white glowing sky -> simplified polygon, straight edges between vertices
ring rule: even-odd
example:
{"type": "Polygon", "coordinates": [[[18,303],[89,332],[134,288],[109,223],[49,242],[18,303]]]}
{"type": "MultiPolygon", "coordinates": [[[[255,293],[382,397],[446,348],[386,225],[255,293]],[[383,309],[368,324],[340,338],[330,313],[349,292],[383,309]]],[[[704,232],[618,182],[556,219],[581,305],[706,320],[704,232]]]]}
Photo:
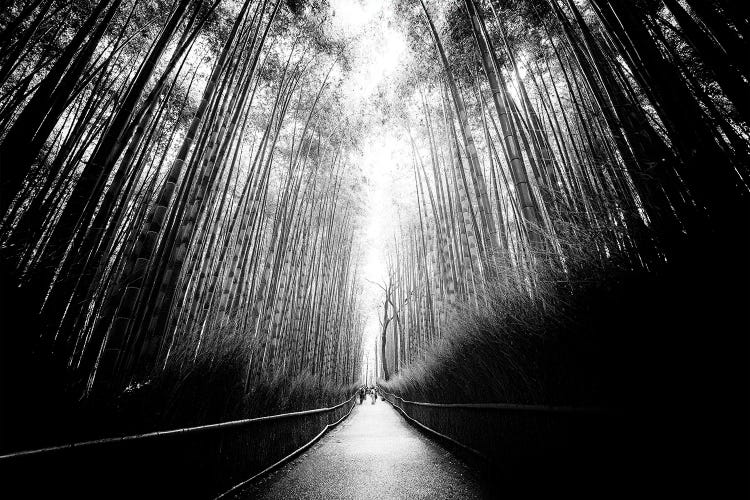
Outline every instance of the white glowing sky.
{"type": "MultiPolygon", "coordinates": [[[[350,42],[352,70],[346,74],[341,88],[346,108],[351,112],[364,114],[371,123],[366,136],[361,138],[361,149],[354,158],[366,179],[366,218],[364,222],[364,260],[361,271],[364,279],[382,283],[386,274],[385,256],[387,243],[392,240],[398,228],[400,201],[413,197],[414,181],[411,172],[411,153],[406,131],[390,122],[382,123],[379,109],[374,102],[380,93],[388,93],[390,83],[404,68],[408,50],[404,34],[392,26],[393,12],[388,1],[347,0],[331,0],[333,29],[350,42]]],[[[365,337],[366,355],[371,354],[379,327],[377,307],[382,300],[382,291],[375,285],[365,282],[365,304],[369,311],[365,337]]]]}

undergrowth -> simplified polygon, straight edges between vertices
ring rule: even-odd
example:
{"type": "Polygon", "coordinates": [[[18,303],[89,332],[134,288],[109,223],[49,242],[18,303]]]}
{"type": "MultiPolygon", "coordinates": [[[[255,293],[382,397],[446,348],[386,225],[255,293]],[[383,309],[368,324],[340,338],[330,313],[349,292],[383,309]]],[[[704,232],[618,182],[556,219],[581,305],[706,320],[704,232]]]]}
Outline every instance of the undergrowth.
{"type": "Polygon", "coordinates": [[[616,319],[617,311],[612,310],[613,303],[628,299],[614,289],[624,280],[643,279],[645,274],[626,270],[624,265],[615,259],[604,263],[579,255],[576,259],[567,258],[565,269],[540,263],[534,271],[535,283],[532,294],[518,279],[496,268],[496,278],[485,283],[486,297],[480,298],[480,307],[459,306],[443,331],[442,338],[428,348],[422,358],[387,381],[380,380],[381,387],[416,400],[440,402],[500,402],[530,404],[593,404],[602,401],[606,383],[612,374],[609,365],[615,356],[604,333],[597,326],[597,320],[610,321],[616,319]]]}
{"type": "Polygon", "coordinates": [[[434,428],[493,456],[497,465],[488,475],[507,493],[513,490],[528,497],[530,488],[548,488],[547,495],[586,490],[592,498],[599,498],[604,490],[627,498],[645,490],[674,494],[676,484],[685,491],[715,491],[720,476],[723,491],[737,489],[740,478],[747,478],[749,380],[747,354],[750,350],[748,316],[750,267],[744,255],[738,259],[726,249],[742,249],[708,238],[680,251],[671,261],[638,271],[617,260],[570,259],[567,271],[545,267],[536,270],[538,286],[534,296],[521,292],[517,282],[498,280],[488,283],[489,299],[478,308],[463,308],[422,358],[388,380],[379,380],[379,386],[408,400],[431,402],[544,404],[602,408],[602,420],[590,428],[587,420],[554,418],[536,420],[525,415],[455,411],[414,405],[407,408],[434,428]]]}
{"type": "Polygon", "coordinates": [[[567,252],[566,268],[541,263],[533,272],[536,284],[531,295],[514,275],[496,273],[499,277],[487,283],[487,300],[477,308],[466,306],[458,309],[443,332],[442,338],[427,349],[422,358],[388,380],[380,380],[381,387],[411,400],[441,402],[490,402],[621,407],[647,403],[666,407],[680,399],[688,400],[710,383],[714,392],[743,383],[741,377],[747,366],[736,350],[747,347],[747,332],[737,331],[748,319],[741,313],[748,290],[737,292],[732,285],[741,276],[746,275],[747,264],[737,266],[722,253],[722,247],[709,241],[685,250],[679,257],[648,269],[634,269],[630,263],[614,255],[605,261],[587,254],[582,248],[567,252]]]}
{"type": "Polygon", "coordinates": [[[14,429],[0,437],[0,450],[9,451],[34,448],[84,440],[200,425],[332,406],[348,399],[357,389],[356,384],[338,384],[310,372],[278,369],[271,372],[256,373],[248,380],[247,366],[250,354],[240,343],[225,343],[217,355],[202,354],[189,363],[181,363],[178,356],[161,370],[146,375],[123,390],[102,391],[86,398],[69,389],[73,384],[64,365],[57,360],[34,353],[29,337],[4,337],[1,368],[3,373],[3,398],[2,419],[3,429],[14,429]]]}
{"type": "Polygon", "coordinates": [[[194,426],[333,406],[346,400],[357,390],[356,384],[337,384],[307,371],[296,373],[280,370],[255,375],[248,382],[247,373],[247,353],[240,348],[234,348],[222,353],[220,364],[213,362],[210,356],[201,356],[189,365],[168,364],[164,370],[155,374],[143,383],[136,385],[110,399],[88,402],[93,411],[86,411],[87,414],[107,413],[105,420],[110,422],[110,432],[132,432],[194,426]]]}

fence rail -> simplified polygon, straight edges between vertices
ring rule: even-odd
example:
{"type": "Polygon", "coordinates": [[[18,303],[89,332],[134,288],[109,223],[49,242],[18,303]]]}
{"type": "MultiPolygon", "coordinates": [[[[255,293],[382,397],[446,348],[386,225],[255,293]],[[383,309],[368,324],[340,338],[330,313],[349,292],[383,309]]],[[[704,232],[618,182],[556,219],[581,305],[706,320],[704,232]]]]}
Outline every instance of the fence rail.
{"type": "Polygon", "coordinates": [[[77,498],[100,497],[116,498],[185,496],[191,498],[208,498],[247,483],[281,464],[309,446],[349,415],[354,405],[355,393],[345,401],[330,407],[133,435],[107,438],[10,453],[0,456],[0,472],[4,491],[13,491],[13,487],[21,488],[30,496],[67,493],[77,498]]]}
{"type": "Polygon", "coordinates": [[[594,407],[585,407],[491,403],[438,403],[411,401],[378,387],[380,391],[388,402],[412,423],[428,432],[452,443],[489,463],[509,471],[525,463],[538,463],[544,460],[557,462],[573,459],[580,462],[582,455],[594,456],[603,445],[603,437],[607,435],[616,415],[606,409],[594,407]]]}
{"type": "MultiPolygon", "coordinates": [[[[407,419],[419,427],[466,450],[485,460],[490,460],[487,456],[478,450],[461,442],[426,425],[408,414],[403,407],[404,403],[430,407],[441,407],[441,404],[411,402],[386,391],[379,387],[379,391],[385,394],[384,398],[407,419]],[[401,406],[394,401],[401,400],[401,406]]],[[[452,405],[452,407],[463,407],[463,405],[452,405]]],[[[471,406],[471,408],[477,408],[477,406],[471,406]]]]}
{"type": "Polygon", "coordinates": [[[275,420],[290,418],[329,412],[339,408],[352,401],[356,395],[356,393],[347,400],[337,405],[331,407],[252,418],[224,422],[162,431],[92,440],[17,452],[0,455],[0,462],[14,458],[52,452],[69,450],[84,447],[158,438],[225,429],[275,420]]]}
{"type": "MultiPolygon", "coordinates": [[[[334,423],[326,425],[320,432],[308,442],[288,455],[247,479],[231,487],[231,488],[217,496],[215,500],[226,498],[233,493],[239,490],[248,484],[265,475],[299,454],[311,446],[329,430],[337,425],[350,415],[355,405],[352,404],[347,413],[334,423]]],[[[339,407],[356,397],[356,393],[348,401],[330,409],[329,410],[339,407]]]]}
{"type": "Polygon", "coordinates": [[[417,402],[404,399],[399,396],[388,392],[379,387],[380,391],[407,404],[426,407],[466,409],[493,410],[512,412],[537,413],[570,413],[589,414],[606,413],[607,410],[596,407],[556,406],[550,405],[532,405],[505,403],[443,403],[417,402]]]}

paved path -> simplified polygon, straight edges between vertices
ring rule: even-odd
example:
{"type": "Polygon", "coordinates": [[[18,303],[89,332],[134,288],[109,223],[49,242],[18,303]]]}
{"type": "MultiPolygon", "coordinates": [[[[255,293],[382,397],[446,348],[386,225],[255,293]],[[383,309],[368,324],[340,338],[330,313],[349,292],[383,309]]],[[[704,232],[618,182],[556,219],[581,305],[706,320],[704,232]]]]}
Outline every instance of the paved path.
{"type": "Polygon", "coordinates": [[[349,417],[298,458],[243,492],[240,498],[279,499],[287,500],[298,499],[460,499],[485,498],[477,481],[470,470],[451,453],[413,428],[387,402],[379,400],[373,406],[368,398],[364,404],[356,407],[349,417]]]}

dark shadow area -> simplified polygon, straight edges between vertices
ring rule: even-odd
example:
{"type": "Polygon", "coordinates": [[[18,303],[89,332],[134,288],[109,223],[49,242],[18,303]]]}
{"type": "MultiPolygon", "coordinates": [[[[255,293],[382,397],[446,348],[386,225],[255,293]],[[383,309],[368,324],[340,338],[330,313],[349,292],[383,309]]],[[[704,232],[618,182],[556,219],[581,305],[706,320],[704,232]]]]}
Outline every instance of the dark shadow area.
{"type": "MultiPolygon", "coordinates": [[[[38,316],[29,306],[22,289],[13,289],[13,278],[3,264],[2,291],[4,321],[0,338],[1,421],[0,454],[98,439],[208,424],[336,405],[349,397],[354,388],[326,385],[311,377],[269,379],[247,391],[241,386],[246,365],[240,357],[227,356],[224,362],[212,367],[199,364],[187,374],[163,372],[157,383],[126,392],[101,392],[87,399],[67,388],[80,386],[69,378],[69,372],[59,358],[40,354],[44,351],[35,333],[39,331],[38,316]]],[[[9,498],[210,498],[259,472],[305,444],[329,424],[336,422],[349,410],[349,404],[329,412],[203,432],[50,452],[39,455],[0,460],[0,482],[9,498]]]]}
{"type": "Polygon", "coordinates": [[[738,238],[734,247],[717,240],[694,246],[654,272],[613,271],[603,279],[577,288],[562,311],[566,316],[541,318],[542,326],[517,324],[512,332],[485,337],[506,340],[484,343],[465,342],[460,365],[436,365],[438,386],[397,378],[383,384],[407,400],[437,402],[520,402],[496,398],[505,391],[525,403],[601,408],[602,413],[530,413],[489,410],[437,408],[405,404],[406,411],[419,422],[481,452],[489,461],[468,457],[482,473],[494,496],[507,498],[570,495],[580,498],[631,498],[642,495],[669,496],[681,495],[736,498],[750,491],[748,481],[750,440],[749,389],[748,264],[740,255],[747,255],[738,238]],[[518,369],[535,382],[531,388],[501,387],[516,381],[518,369]],[[483,366],[488,358],[507,363],[504,367],[483,366]],[[496,369],[494,381],[486,374],[496,369]],[[474,375],[476,383],[466,383],[474,375]]]}

